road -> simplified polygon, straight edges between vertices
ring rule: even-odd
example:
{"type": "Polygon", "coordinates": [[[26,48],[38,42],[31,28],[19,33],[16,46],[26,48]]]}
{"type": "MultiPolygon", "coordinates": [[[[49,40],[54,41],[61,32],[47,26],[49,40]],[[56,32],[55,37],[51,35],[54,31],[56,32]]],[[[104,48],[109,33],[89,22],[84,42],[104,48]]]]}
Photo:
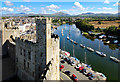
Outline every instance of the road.
{"type": "Polygon", "coordinates": [[[80,80],[89,80],[88,77],[87,77],[78,71],[74,68],[76,66],[72,66],[66,62],[65,63],[61,63],[61,65],[65,65],[64,66],[63,70],[67,70],[71,72],[71,74],[75,74],[79,81],[80,80]]]}
{"type": "Polygon", "coordinates": [[[61,72],[60,73],[60,79],[64,81],[65,82],[65,79],[66,81],[71,80],[70,77],[65,74],[61,72]]]}

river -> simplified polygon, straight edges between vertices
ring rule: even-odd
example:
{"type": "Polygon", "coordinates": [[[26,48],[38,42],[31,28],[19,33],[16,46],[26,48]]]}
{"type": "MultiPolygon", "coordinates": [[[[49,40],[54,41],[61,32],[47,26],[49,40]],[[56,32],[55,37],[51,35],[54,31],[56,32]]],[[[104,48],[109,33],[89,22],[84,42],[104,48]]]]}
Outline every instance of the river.
{"type": "Polygon", "coordinates": [[[107,79],[110,80],[118,80],[118,76],[120,76],[117,74],[120,74],[120,71],[118,70],[120,66],[120,64],[119,64],[115,62],[111,61],[109,57],[111,56],[115,56],[116,58],[120,58],[120,52],[118,48],[115,48],[113,51],[108,45],[104,45],[104,43],[100,40],[96,39],[92,40],[87,38],[81,34],[81,31],[77,28],[76,28],[75,24],[72,25],[64,24],[60,26],[56,29],[58,30],[54,30],[54,33],[58,35],[59,35],[60,39],[60,47],[63,51],[64,50],[68,51],[71,55],[72,57],[73,53],[73,44],[74,46],[74,51],[75,57],[77,57],[81,62],[85,62],[85,51],[86,53],[86,63],[92,66],[93,70],[96,71],[100,72],[106,75],[104,76],[107,76],[107,79]],[[94,52],[91,52],[86,49],[81,48],[79,44],[81,43],[86,46],[93,48],[95,50],[99,50],[108,55],[106,57],[102,57],[98,55],[94,52]],[[68,36],[75,41],[78,42],[78,45],[76,45],[72,43],[68,40],[67,41],[67,36],[68,36]],[[64,29],[63,33],[64,35],[63,37],[61,34],[61,30],[64,29]],[[70,31],[70,37],[69,34],[69,29],[70,31]]]}

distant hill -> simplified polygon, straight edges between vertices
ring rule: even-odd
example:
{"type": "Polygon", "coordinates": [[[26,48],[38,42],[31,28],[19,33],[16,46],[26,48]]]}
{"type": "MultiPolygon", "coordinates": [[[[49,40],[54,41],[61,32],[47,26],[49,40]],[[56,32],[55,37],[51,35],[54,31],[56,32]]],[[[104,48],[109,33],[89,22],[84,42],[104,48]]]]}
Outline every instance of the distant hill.
{"type": "Polygon", "coordinates": [[[83,13],[76,16],[117,16],[117,12],[116,14],[106,13],[95,13],[89,12],[87,13],[83,13]]]}
{"type": "Polygon", "coordinates": [[[66,13],[60,12],[56,12],[58,13],[50,14],[29,14],[23,13],[19,13],[13,14],[15,13],[7,14],[2,14],[2,16],[62,16],[60,17],[64,16],[62,17],[67,16],[116,16],[120,15],[120,13],[113,14],[109,13],[94,13],[90,12],[84,13],[77,15],[71,15],[66,13]]]}
{"type": "Polygon", "coordinates": [[[82,13],[81,15],[94,15],[94,13],[90,12],[86,13],[82,13]]]}
{"type": "Polygon", "coordinates": [[[58,12],[51,15],[58,16],[72,16],[70,15],[62,12],[58,12]]]}

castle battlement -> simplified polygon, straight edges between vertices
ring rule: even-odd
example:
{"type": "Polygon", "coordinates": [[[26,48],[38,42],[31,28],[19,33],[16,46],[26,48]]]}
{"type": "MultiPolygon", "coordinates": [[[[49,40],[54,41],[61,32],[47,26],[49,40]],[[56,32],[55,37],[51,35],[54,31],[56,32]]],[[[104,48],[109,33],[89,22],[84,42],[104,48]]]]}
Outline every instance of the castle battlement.
{"type": "Polygon", "coordinates": [[[30,44],[28,45],[37,44],[35,42],[27,40],[28,39],[24,39],[17,37],[14,39],[19,42],[21,42],[25,44],[30,44]]]}
{"type": "Polygon", "coordinates": [[[51,20],[53,20],[51,18],[47,18],[46,16],[46,18],[40,17],[41,18],[37,18],[35,21],[36,23],[39,22],[37,23],[41,22],[43,24],[51,24],[51,20]]]}

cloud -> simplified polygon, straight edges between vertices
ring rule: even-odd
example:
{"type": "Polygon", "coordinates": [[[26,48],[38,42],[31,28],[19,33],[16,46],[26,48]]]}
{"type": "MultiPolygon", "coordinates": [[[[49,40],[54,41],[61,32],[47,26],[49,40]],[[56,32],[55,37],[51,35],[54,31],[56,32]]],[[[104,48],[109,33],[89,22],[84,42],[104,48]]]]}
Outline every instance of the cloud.
{"type": "Polygon", "coordinates": [[[71,11],[67,10],[61,10],[58,12],[63,12],[68,13],[71,11]]]}
{"type": "Polygon", "coordinates": [[[2,7],[4,8],[0,8],[0,12],[1,11],[11,12],[15,10],[12,8],[2,7]]]}
{"type": "Polygon", "coordinates": [[[21,5],[18,9],[17,7],[18,10],[16,11],[23,12],[28,12],[32,10],[28,7],[21,5]]]}
{"type": "Polygon", "coordinates": [[[107,0],[105,0],[104,3],[108,4],[111,3],[107,0]]]}
{"type": "Polygon", "coordinates": [[[113,6],[118,6],[119,2],[115,2],[117,3],[113,4],[113,6]]]}
{"type": "Polygon", "coordinates": [[[82,10],[86,9],[78,2],[75,2],[73,7],[71,8],[77,8],[81,10],[82,10]]]}
{"type": "Polygon", "coordinates": [[[40,11],[44,14],[48,13],[46,12],[52,12],[50,11],[54,12],[57,12],[56,8],[57,9],[59,9],[59,6],[52,4],[50,5],[45,7],[41,7],[41,10],[40,11]]]}
{"type": "Polygon", "coordinates": [[[6,6],[12,6],[14,4],[9,1],[6,1],[4,2],[6,6]]]}
{"type": "Polygon", "coordinates": [[[60,8],[56,5],[53,4],[49,6],[46,6],[47,9],[56,9],[60,8]]]}
{"type": "Polygon", "coordinates": [[[98,9],[109,10],[113,9],[111,8],[104,7],[102,8],[96,8],[98,9]]]}

